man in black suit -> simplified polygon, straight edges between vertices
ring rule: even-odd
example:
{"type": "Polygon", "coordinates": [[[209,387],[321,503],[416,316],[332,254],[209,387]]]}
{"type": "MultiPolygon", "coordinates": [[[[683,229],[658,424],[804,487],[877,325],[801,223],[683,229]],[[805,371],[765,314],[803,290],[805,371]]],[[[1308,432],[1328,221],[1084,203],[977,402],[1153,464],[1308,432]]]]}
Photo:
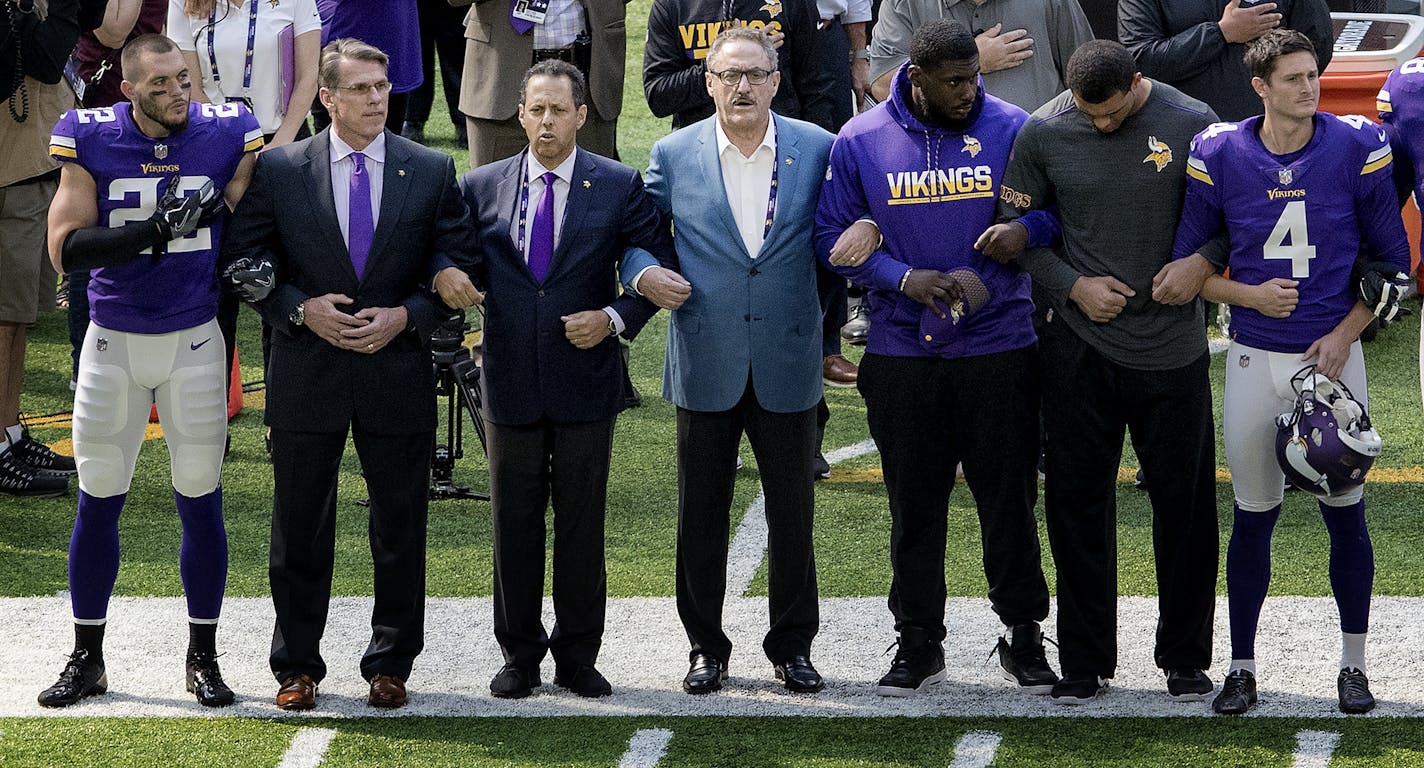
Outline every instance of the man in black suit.
{"type": "Polygon", "coordinates": [[[632,339],[657,309],[645,296],[656,298],[664,287],[685,299],[690,287],[676,275],[672,240],[666,221],[646,194],[638,171],[576,146],[576,135],[588,115],[583,74],[568,62],[545,59],[528,70],[522,82],[518,113],[530,146],[516,156],[474,169],[461,179],[462,192],[475,220],[482,260],[474,282],[487,292],[482,380],[494,521],[494,630],[506,663],[489,685],[495,697],[523,698],[540,684],[539,665],[547,651],[555,658],[555,684],[587,697],[608,696],[612,688],[595,666],[605,619],[604,516],[614,424],[624,406],[622,361],[616,336],[632,339]],[[552,496],[554,515],[553,597],[556,622],[547,635],[541,620],[545,554],[545,512],[552,496]],[[618,271],[626,250],[640,247],[658,261],[632,280],[644,296],[618,295],[618,271]]]}
{"type": "Polygon", "coordinates": [[[248,196],[235,214],[222,257],[231,278],[275,330],[267,378],[266,424],[270,427],[275,483],[269,575],[277,619],[269,664],[281,686],[275,703],[283,709],[312,709],[326,666],[318,649],[327,615],[334,556],[336,483],[349,429],[367,484],[375,599],[372,637],[361,663],[372,706],[394,708],[406,703],[405,681],[423,644],[426,514],[436,412],[429,337],[447,311],[427,287],[461,271],[455,265],[469,262],[472,236],[450,158],[384,130],[390,86],[386,54],[355,39],[330,42],[321,56],[319,96],[332,115],[332,126],[315,137],[262,154],[248,196]]]}

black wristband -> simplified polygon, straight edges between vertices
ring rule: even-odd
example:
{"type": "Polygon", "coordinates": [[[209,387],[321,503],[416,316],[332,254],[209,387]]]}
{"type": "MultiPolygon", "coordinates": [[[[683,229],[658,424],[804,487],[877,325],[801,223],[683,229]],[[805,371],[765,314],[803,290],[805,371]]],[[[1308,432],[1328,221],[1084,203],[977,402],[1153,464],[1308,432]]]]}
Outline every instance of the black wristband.
{"type": "Polygon", "coordinates": [[[121,227],[108,227],[96,226],[77,229],[69,233],[64,240],[61,256],[61,263],[66,272],[122,265],[136,258],[144,249],[163,246],[167,241],[159,225],[151,220],[141,220],[128,223],[121,227]]]}

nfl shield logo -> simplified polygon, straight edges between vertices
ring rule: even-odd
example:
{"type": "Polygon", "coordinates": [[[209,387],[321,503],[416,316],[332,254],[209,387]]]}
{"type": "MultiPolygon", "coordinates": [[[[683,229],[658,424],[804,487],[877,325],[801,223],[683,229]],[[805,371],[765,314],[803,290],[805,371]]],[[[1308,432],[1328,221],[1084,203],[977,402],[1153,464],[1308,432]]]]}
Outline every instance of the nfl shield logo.
{"type": "Polygon", "coordinates": [[[165,159],[168,155],[168,148],[166,144],[158,143],[153,146],[155,158],[160,160],[165,159]]]}
{"type": "Polygon", "coordinates": [[[1251,359],[1249,355],[1241,355],[1238,361],[1238,363],[1241,368],[1245,368],[1250,365],[1251,359]]]}
{"type": "Polygon", "coordinates": [[[1293,173],[1292,169],[1278,169],[1278,178],[1281,185],[1286,186],[1291,185],[1293,178],[1293,173]]]}
{"type": "Polygon", "coordinates": [[[98,337],[96,341],[96,349],[101,352],[106,351],[109,343],[107,339],[102,337],[98,337]]]}

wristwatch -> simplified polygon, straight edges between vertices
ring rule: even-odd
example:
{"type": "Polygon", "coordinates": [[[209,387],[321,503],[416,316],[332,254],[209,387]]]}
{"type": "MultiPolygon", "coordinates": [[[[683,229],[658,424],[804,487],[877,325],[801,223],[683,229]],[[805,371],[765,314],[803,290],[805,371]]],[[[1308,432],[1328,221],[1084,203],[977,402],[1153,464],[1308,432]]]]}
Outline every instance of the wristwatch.
{"type": "Polygon", "coordinates": [[[851,60],[870,60],[870,48],[863,48],[861,49],[851,51],[850,56],[851,60]]]}
{"type": "Polygon", "coordinates": [[[296,326],[303,326],[305,318],[304,307],[304,301],[298,304],[289,316],[289,322],[296,326]]]}

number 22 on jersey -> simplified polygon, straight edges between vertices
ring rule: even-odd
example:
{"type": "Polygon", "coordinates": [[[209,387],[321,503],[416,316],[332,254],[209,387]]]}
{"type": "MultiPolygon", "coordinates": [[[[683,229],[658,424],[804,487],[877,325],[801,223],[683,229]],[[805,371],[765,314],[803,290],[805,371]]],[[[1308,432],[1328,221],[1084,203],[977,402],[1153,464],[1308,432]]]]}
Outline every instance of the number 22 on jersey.
{"type": "Polygon", "coordinates": [[[1288,201],[1263,247],[1263,257],[1268,260],[1289,260],[1291,264],[1291,279],[1302,279],[1310,277],[1310,261],[1315,258],[1316,247],[1309,244],[1305,201],[1301,200],[1288,201]]]}

